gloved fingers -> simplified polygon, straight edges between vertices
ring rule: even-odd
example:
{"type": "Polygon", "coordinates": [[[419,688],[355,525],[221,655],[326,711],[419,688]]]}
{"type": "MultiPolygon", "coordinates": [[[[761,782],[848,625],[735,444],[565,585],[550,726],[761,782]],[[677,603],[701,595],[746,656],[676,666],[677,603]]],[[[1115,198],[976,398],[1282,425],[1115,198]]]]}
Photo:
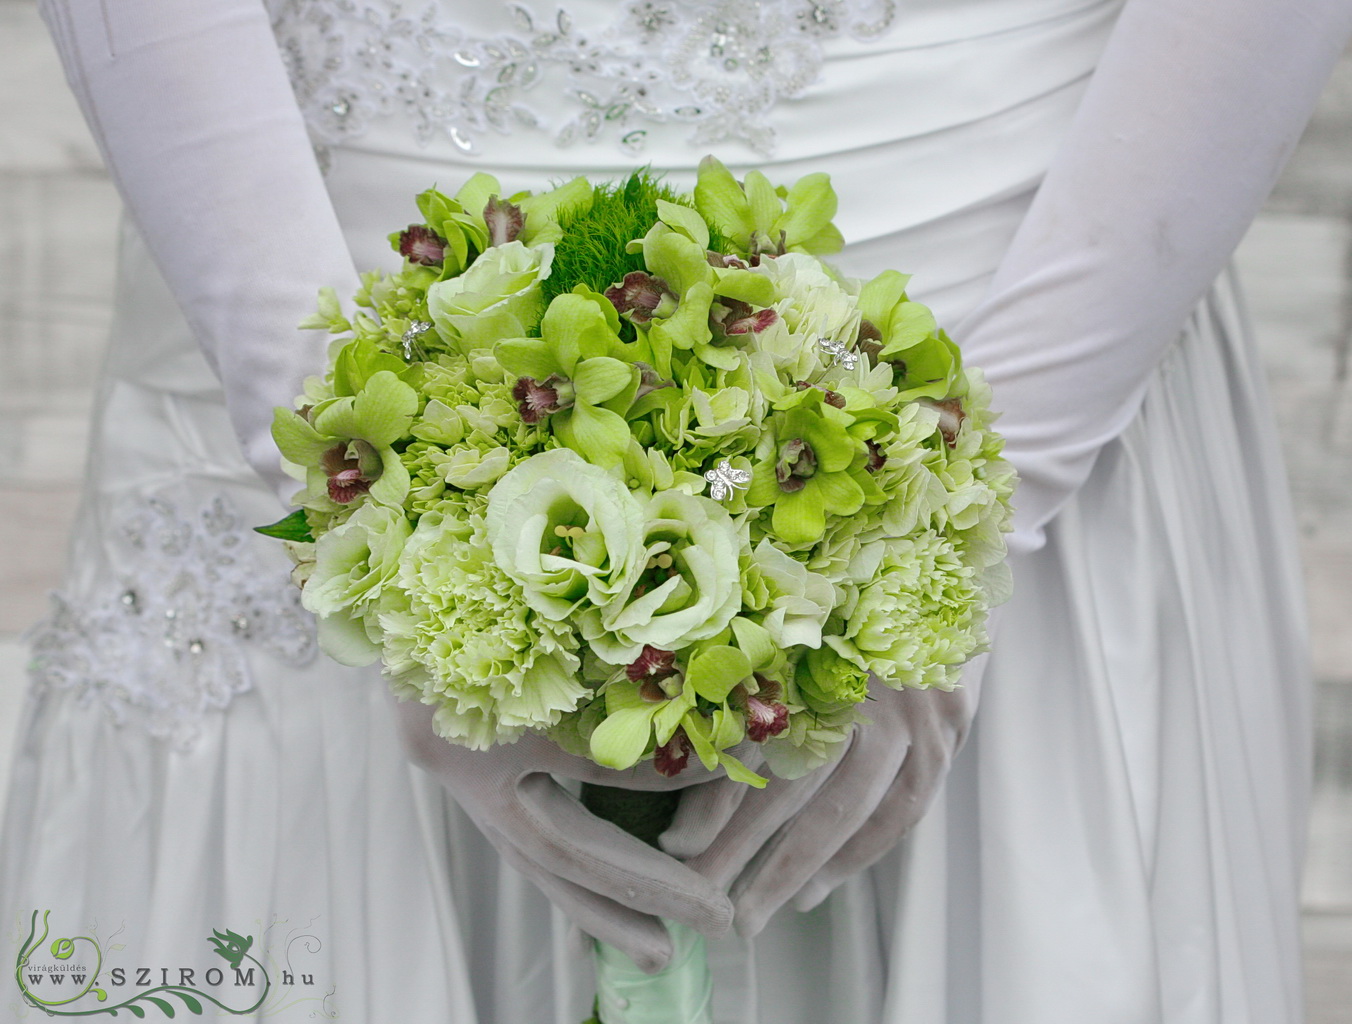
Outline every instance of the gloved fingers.
{"type": "Polygon", "coordinates": [[[764,789],[747,792],[736,806],[722,828],[707,845],[707,849],[687,859],[689,866],[722,888],[729,887],[776,832],[802,810],[827,781],[836,766],[827,765],[794,781],[771,777],[764,789]]]}
{"type": "Polygon", "coordinates": [[[776,911],[793,897],[874,813],[895,780],[909,744],[909,736],[876,724],[858,731],[854,741],[837,767],[800,811],[774,836],[761,855],[738,880],[733,895],[738,933],[747,938],[757,935],[776,911]]]}
{"type": "Polygon", "coordinates": [[[727,825],[753,788],[747,785],[723,778],[683,790],[672,824],[658,839],[663,851],[674,857],[689,859],[704,853],[727,825]]]}
{"type": "Polygon", "coordinates": [[[665,967],[673,954],[671,939],[663,923],[657,918],[632,909],[558,876],[539,865],[501,834],[489,829],[486,834],[509,864],[536,885],[555,906],[559,908],[580,931],[621,950],[644,972],[653,973],[665,967]]]}
{"type": "Polygon", "coordinates": [[[527,853],[542,869],[639,912],[675,920],[711,937],[725,935],[732,922],[732,903],[720,887],[677,860],[624,832],[617,826],[592,814],[547,775],[536,774],[524,777],[516,787],[521,813],[504,817],[492,823],[508,835],[513,844],[527,853]]]}
{"type": "Polygon", "coordinates": [[[891,850],[922,818],[937,794],[946,775],[949,760],[945,752],[913,747],[895,781],[871,817],[803,887],[793,899],[794,908],[802,913],[817,906],[848,877],[873,865],[891,850]]]}

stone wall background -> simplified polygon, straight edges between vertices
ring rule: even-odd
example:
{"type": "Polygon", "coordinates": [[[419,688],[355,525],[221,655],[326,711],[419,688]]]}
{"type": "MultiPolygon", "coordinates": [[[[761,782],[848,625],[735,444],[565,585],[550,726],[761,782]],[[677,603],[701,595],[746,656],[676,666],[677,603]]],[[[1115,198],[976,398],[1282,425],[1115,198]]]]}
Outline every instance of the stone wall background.
{"type": "MultiPolygon", "coordinates": [[[[90,405],[111,312],[114,239],[120,205],[66,85],[32,0],[0,0],[0,533],[8,542],[0,546],[0,787],[4,781],[24,685],[22,632],[45,613],[47,593],[61,578],[67,533],[77,500],[90,405]]],[[[1334,75],[1296,155],[1238,254],[1269,372],[1298,512],[1314,632],[1314,662],[1319,686],[1317,786],[1306,891],[1310,1024],[1341,1022],[1352,999],[1352,383],[1352,55],[1334,75]]]]}

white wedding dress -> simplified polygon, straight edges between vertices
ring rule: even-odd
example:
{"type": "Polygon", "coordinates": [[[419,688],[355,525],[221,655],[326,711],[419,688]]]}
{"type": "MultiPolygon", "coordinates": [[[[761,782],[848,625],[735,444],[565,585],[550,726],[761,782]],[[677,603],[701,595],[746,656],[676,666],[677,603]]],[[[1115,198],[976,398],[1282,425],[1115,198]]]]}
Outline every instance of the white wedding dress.
{"type": "MultiPolygon", "coordinates": [[[[1049,529],[1047,546],[1021,559],[974,731],[934,809],[903,846],[806,915],[783,910],[757,939],[712,942],[718,1024],[1295,1024],[1300,1018],[1297,899],[1309,759],[1304,635],[1288,505],[1260,373],[1233,284],[1220,281],[1151,379],[1142,408],[1049,529]]],[[[589,965],[568,940],[566,920],[509,868],[435,785],[406,766],[376,677],[317,658],[279,549],[247,529],[276,517],[275,502],[237,454],[216,382],[134,229],[124,236],[117,316],[95,424],[86,496],[57,613],[34,637],[34,681],[12,776],[0,869],[4,955],[15,955],[34,910],[50,910],[54,935],[98,934],[110,964],[207,967],[213,928],[257,936],[280,970],[312,976],[267,1003],[266,1020],[342,1019],[367,1024],[577,1024],[590,1009],[589,965]]],[[[565,15],[543,4],[451,3],[402,9],[390,0],[278,0],[270,5],[279,42],[357,267],[392,264],[385,235],[416,217],[411,197],[434,182],[449,191],[475,170],[491,170],[513,191],[579,173],[613,177],[647,162],[685,184],[703,152],[783,181],[827,169],[841,197],[842,267],[860,275],[891,267],[915,274],[912,292],[953,325],[980,300],[1074,111],[1121,8],[1119,0],[766,0],[742,3],[572,0],[565,15]]],[[[17,1020],[40,1019],[10,987],[3,1000],[17,1020]]]]}

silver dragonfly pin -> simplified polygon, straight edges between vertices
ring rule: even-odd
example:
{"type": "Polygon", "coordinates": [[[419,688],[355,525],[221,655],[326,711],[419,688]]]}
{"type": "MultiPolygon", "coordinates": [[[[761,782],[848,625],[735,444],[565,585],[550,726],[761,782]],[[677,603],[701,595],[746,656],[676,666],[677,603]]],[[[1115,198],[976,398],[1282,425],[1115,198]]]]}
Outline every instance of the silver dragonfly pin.
{"type": "Polygon", "coordinates": [[[704,472],[704,476],[710,485],[710,494],[713,499],[721,501],[730,498],[736,489],[744,489],[749,485],[752,475],[750,471],[733,467],[727,459],[719,462],[715,469],[704,472]]]}

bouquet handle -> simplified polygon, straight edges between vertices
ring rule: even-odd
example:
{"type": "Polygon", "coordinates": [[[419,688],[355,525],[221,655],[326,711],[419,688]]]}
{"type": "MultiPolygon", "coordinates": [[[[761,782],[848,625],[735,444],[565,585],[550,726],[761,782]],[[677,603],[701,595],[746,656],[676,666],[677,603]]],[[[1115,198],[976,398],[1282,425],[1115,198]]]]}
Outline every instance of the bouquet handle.
{"type": "MultiPolygon", "coordinates": [[[[704,937],[691,928],[669,920],[663,920],[673,943],[673,955],[667,967],[656,974],[645,974],[622,950],[598,941],[594,954],[597,994],[596,1015],[585,1024],[712,1024],[712,980],[704,937]]],[[[612,822],[646,843],[657,847],[658,836],[672,823],[680,793],[647,792],[583,783],[581,801],[594,814],[612,822]]]]}
{"type": "Polygon", "coordinates": [[[645,974],[620,949],[598,942],[595,954],[597,997],[597,1020],[602,1024],[712,1024],[712,983],[704,937],[690,928],[672,921],[664,921],[673,942],[673,955],[668,967],[656,974],[645,974]]]}

